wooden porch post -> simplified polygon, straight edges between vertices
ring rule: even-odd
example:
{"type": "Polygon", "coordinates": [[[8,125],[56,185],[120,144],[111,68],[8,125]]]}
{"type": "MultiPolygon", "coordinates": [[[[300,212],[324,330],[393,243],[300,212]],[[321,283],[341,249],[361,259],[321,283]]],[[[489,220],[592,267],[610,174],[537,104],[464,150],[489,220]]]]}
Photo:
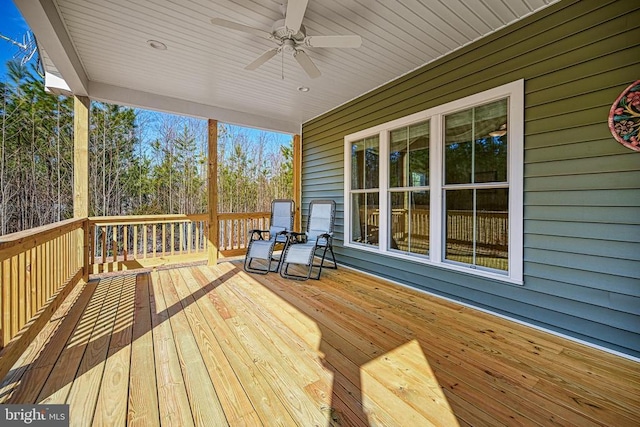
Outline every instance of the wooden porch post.
{"type": "Polygon", "coordinates": [[[301,154],[301,136],[297,133],[293,138],[293,199],[295,203],[294,226],[294,230],[301,231],[301,154]]]}
{"type": "Polygon", "coordinates": [[[217,149],[218,121],[209,118],[208,123],[208,265],[216,265],[218,258],[219,239],[218,220],[218,212],[217,163],[217,149]]]}
{"type": "MultiPolygon", "coordinates": [[[[74,96],[74,170],[73,188],[74,218],[88,218],[89,212],[89,167],[88,154],[89,132],[89,117],[90,101],[88,97],[80,96],[74,96]]],[[[84,229],[83,246],[78,248],[78,259],[83,259],[83,279],[88,282],[89,270],[89,236],[88,223],[85,223],[84,229]]]]}
{"type": "Polygon", "coordinates": [[[74,178],[73,182],[74,188],[74,217],[79,218],[88,217],[88,198],[89,179],[88,168],[89,168],[88,157],[89,125],[89,106],[90,102],[88,97],[74,96],[74,178]]]}

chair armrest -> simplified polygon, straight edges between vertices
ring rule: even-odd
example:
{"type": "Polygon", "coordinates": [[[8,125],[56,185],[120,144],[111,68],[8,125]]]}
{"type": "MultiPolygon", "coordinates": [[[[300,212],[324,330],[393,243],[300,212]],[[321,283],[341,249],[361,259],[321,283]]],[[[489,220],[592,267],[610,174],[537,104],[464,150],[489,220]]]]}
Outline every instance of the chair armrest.
{"type": "Polygon", "coordinates": [[[250,231],[249,229],[250,240],[265,240],[264,238],[264,234],[269,232],[269,230],[251,229],[250,231]]]}
{"type": "Polygon", "coordinates": [[[289,242],[292,243],[302,243],[306,242],[307,238],[306,233],[303,233],[290,231],[286,233],[288,237],[289,242]]]}

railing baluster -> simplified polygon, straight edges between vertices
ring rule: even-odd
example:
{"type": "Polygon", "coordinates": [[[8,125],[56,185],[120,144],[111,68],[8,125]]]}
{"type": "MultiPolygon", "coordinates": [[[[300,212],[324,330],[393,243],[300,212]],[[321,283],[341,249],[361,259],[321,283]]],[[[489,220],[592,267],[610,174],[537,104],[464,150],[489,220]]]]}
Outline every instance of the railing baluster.
{"type": "Polygon", "coordinates": [[[186,254],[190,254],[191,244],[191,225],[190,223],[186,223],[184,224],[185,232],[185,246],[186,254]]]}
{"type": "Polygon", "coordinates": [[[10,323],[11,325],[11,259],[7,259],[2,262],[2,297],[1,301],[2,305],[2,323],[1,327],[2,341],[2,348],[6,345],[12,337],[10,323]]]}
{"type": "Polygon", "coordinates": [[[137,258],[138,254],[138,226],[134,224],[133,226],[132,224],[133,234],[133,259],[137,258]]]}
{"type": "Polygon", "coordinates": [[[146,259],[147,257],[147,249],[148,241],[147,243],[148,235],[148,224],[144,224],[146,225],[143,225],[143,258],[146,259]]]}
{"type": "Polygon", "coordinates": [[[17,324],[20,325],[24,324],[26,320],[26,278],[26,270],[25,253],[23,252],[17,256],[17,279],[18,311],[17,324]]]}
{"type": "Polygon", "coordinates": [[[162,238],[161,249],[162,255],[163,257],[166,253],[166,225],[164,222],[162,225],[162,238]]]}
{"type": "Polygon", "coordinates": [[[18,260],[17,256],[11,257],[11,276],[10,280],[11,315],[10,326],[11,336],[13,336],[17,333],[18,329],[17,325],[18,309],[18,299],[17,284],[18,260]]]}
{"type": "Polygon", "coordinates": [[[105,227],[107,226],[101,227],[101,264],[100,272],[104,272],[104,266],[106,265],[107,261],[107,227],[105,227]]]}
{"type": "Polygon", "coordinates": [[[123,261],[127,261],[128,259],[128,227],[127,225],[123,225],[123,261]]]}
{"type": "Polygon", "coordinates": [[[36,280],[36,272],[35,268],[36,262],[36,248],[30,248],[29,251],[29,263],[27,266],[27,272],[29,287],[29,291],[31,303],[29,307],[29,318],[35,314],[38,310],[38,283],[36,280]]]}
{"type": "Polygon", "coordinates": [[[44,292],[44,298],[45,304],[48,299],[50,294],[50,289],[52,285],[53,280],[52,279],[53,272],[51,264],[51,253],[52,241],[50,240],[44,243],[44,251],[45,267],[44,271],[45,277],[45,283],[43,288],[44,292]]]}
{"type": "Polygon", "coordinates": [[[199,254],[200,250],[200,230],[199,226],[201,222],[198,221],[194,222],[195,244],[195,248],[194,252],[199,254]]]}
{"type": "Polygon", "coordinates": [[[157,224],[153,223],[155,224],[152,224],[152,247],[153,257],[155,258],[157,254],[157,224]]]}
{"type": "Polygon", "coordinates": [[[110,227],[112,231],[111,242],[111,247],[113,263],[113,268],[115,271],[115,266],[117,265],[118,251],[118,242],[117,238],[118,234],[118,227],[119,226],[115,225],[110,227]]]}

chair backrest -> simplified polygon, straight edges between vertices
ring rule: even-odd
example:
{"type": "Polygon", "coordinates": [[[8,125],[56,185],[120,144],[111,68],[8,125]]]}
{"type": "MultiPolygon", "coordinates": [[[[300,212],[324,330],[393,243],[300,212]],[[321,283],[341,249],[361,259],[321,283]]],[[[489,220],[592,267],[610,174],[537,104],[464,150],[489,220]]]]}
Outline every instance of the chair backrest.
{"type": "Polygon", "coordinates": [[[294,209],[295,205],[293,200],[287,199],[276,199],[272,201],[272,203],[270,226],[270,233],[272,236],[281,231],[292,231],[293,227],[294,213],[294,209]]]}
{"type": "Polygon", "coordinates": [[[336,205],[335,201],[331,200],[312,200],[309,205],[309,216],[307,222],[307,238],[311,240],[316,240],[318,236],[325,233],[331,235],[333,234],[334,228],[336,205]]]}

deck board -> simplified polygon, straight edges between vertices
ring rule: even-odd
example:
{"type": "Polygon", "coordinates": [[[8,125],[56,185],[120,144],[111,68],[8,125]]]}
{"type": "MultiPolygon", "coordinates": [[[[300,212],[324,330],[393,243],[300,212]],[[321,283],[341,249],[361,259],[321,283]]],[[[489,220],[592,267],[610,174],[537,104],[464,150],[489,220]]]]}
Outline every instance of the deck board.
{"type": "Polygon", "coordinates": [[[166,275],[153,272],[151,279],[151,312],[154,342],[154,349],[160,418],[161,425],[178,425],[187,427],[195,425],[189,406],[189,402],[175,343],[175,338],[169,321],[171,312],[177,312],[177,307],[172,310],[167,306],[161,287],[168,285],[169,279],[166,275]]]}
{"type": "Polygon", "coordinates": [[[210,326],[210,322],[201,310],[193,296],[190,286],[194,289],[200,288],[189,269],[183,269],[180,273],[184,281],[174,281],[176,291],[195,337],[209,376],[215,389],[223,392],[217,393],[222,408],[230,425],[250,425],[257,426],[261,424],[246,393],[237,380],[236,375],[217,338],[210,326]]]}
{"type": "Polygon", "coordinates": [[[569,340],[348,269],[324,272],[320,281],[294,282],[273,274],[263,276],[246,274],[239,262],[223,262],[214,267],[195,266],[133,274],[117,274],[101,277],[73,293],[0,385],[0,403],[70,403],[72,425],[96,425],[367,426],[371,425],[470,426],[530,425],[633,426],[640,411],[640,364],[569,340]]]}
{"type": "Polygon", "coordinates": [[[128,426],[147,426],[152,427],[160,425],[160,419],[158,403],[157,384],[155,372],[155,365],[150,306],[149,274],[139,274],[136,278],[136,287],[134,317],[134,322],[132,330],[131,359],[127,415],[128,426]]]}

